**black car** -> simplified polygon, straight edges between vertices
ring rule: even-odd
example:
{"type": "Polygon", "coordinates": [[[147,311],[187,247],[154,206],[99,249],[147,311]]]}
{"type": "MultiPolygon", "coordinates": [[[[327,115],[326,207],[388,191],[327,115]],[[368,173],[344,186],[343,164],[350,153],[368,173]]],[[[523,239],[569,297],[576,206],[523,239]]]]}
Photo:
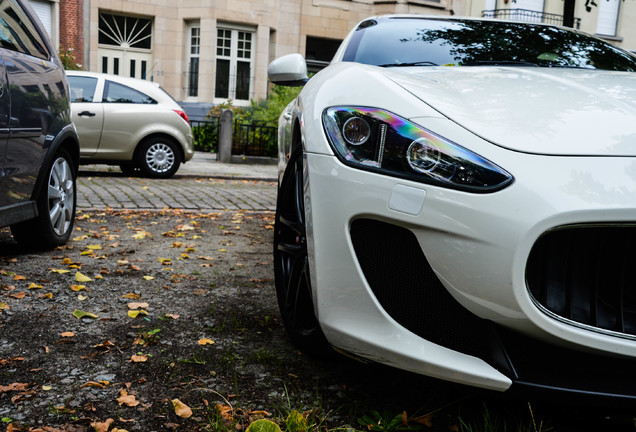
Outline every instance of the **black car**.
{"type": "Polygon", "coordinates": [[[68,240],[73,228],[76,203],[76,177],[79,158],[79,140],[71,119],[68,84],[62,65],[40,22],[26,1],[20,0],[2,0],[0,10],[0,227],[10,226],[14,237],[18,243],[39,248],[50,248],[63,244],[68,240]]]}

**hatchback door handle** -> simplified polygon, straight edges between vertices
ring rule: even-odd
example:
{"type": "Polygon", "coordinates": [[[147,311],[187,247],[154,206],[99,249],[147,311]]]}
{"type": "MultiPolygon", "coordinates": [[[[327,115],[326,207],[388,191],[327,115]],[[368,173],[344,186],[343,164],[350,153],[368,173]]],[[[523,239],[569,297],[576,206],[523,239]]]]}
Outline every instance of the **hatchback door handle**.
{"type": "Polygon", "coordinates": [[[96,114],[92,112],[87,111],[83,111],[78,114],[78,116],[83,116],[94,117],[96,114]]]}

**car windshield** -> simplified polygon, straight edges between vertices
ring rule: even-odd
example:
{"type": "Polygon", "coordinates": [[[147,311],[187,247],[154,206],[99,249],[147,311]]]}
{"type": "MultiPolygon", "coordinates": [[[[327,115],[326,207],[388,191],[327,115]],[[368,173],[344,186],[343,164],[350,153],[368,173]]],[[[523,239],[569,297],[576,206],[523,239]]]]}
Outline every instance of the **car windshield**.
{"type": "Polygon", "coordinates": [[[452,20],[400,18],[393,17],[365,21],[356,30],[345,52],[343,60],[385,67],[450,65],[455,66],[477,66],[490,65],[560,67],[630,71],[636,71],[636,57],[601,40],[578,32],[555,27],[523,23],[469,20],[452,20]]]}

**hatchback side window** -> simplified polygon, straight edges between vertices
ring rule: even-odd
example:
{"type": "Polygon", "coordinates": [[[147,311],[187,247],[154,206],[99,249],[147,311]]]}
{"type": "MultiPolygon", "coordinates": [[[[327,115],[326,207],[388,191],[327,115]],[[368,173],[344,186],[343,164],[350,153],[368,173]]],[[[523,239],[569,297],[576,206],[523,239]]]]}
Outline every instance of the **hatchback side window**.
{"type": "Polygon", "coordinates": [[[4,48],[37,57],[43,59],[49,59],[50,55],[46,48],[46,44],[37,30],[35,26],[21,6],[15,0],[2,0],[0,3],[0,45],[4,48]]]}
{"type": "Polygon", "coordinates": [[[68,79],[71,92],[71,102],[93,102],[94,95],[97,84],[97,78],[87,77],[73,76],[69,76],[68,79]]]}
{"type": "Polygon", "coordinates": [[[114,103],[123,103],[146,104],[155,104],[158,102],[149,96],[139,91],[124,85],[107,80],[104,91],[103,102],[114,103]]]}

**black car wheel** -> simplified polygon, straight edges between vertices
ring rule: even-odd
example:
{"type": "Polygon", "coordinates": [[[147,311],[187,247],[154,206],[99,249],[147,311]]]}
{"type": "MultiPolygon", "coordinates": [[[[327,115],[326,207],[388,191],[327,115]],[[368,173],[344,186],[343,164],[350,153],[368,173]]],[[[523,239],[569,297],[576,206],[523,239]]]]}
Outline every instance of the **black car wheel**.
{"type": "Polygon", "coordinates": [[[149,139],[141,144],[140,150],[138,156],[137,164],[140,168],[143,174],[149,177],[160,178],[168,178],[175,174],[179,167],[181,162],[177,146],[169,138],[157,137],[149,139]]]}
{"type": "Polygon", "coordinates": [[[48,249],[65,244],[68,240],[73,229],[76,206],[76,175],[71,158],[66,150],[60,149],[45,173],[45,181],[37,197],[38,217],[11,226],[11,230],[14,237],[19,243],[40,249],[48,249]]]}
{"type": "Polygon", "coordinates": [[[306,239],[306,231],[304,205],[303,172],[303,152],[297,151],[292,155],[282,180],[278,195],[274,235],[274,258],[275,282],[279,307],[285,327],[293,343],[304,352],[314,355],[327,355],[332,352],[315,315],[313,305],[310,272],[306,239]]]}

